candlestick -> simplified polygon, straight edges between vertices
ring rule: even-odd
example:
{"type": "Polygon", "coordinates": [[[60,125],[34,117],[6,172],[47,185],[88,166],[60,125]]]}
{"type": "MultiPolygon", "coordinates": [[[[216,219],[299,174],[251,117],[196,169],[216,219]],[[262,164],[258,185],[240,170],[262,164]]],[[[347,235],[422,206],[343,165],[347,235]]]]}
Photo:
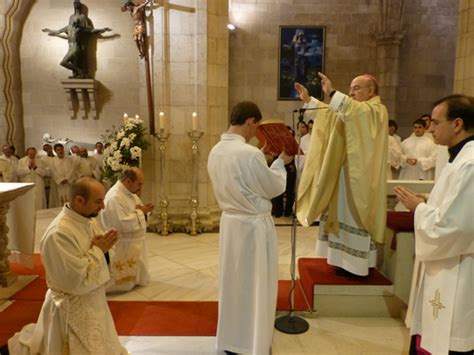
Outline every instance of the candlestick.
{"type": "Polygon", "coordinates": [[[156,136],[159,142],[160,166],[160,208],[161,206],[160,215],[161,225],[159,228],[159,232],[161,236],[168,236],[172,229],[169,222],[168,217],[168,212],[167,210],[169,203],[166,193],[167,172],[166,157],[166,145],[169,135],[167,132],[166,134],[162,128],[156,136]]]}
{"type": "Polygon", "coordinates": [[[191,236],[195,236],[202,231],[202,227],[199,220],[198,210],[199,202],[198,195],[199,173],[199,141],[202,136],[204,132],[193,131],[187,132],[192,142],[192,183],[190,205],[191,209],[190,218],[190,222],[187,227],[187,231],[189,232],[191,236]]]}
{"type": "Polygon", "coordinates": [[[160,112],[159,115],[159,129],[164,131],[165,129],[165,119],[164,112],[160,112]]]}
{"type": "Polygon", "coordinates": [[[198,127],[197,114],[198,113],[194,112],[192,114],[192,131],[197,131],[198,127]]]}

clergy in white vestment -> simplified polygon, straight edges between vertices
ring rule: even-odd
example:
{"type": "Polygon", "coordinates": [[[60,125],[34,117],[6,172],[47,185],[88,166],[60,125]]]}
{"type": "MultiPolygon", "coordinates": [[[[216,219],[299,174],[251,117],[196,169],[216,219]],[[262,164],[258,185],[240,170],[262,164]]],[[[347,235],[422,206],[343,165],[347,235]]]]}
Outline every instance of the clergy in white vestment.
{"type": "Polygon", "coordinates": [[[391,119],[389,121],[389,135],[393,137],[398,145],[400,146],[401,142],[401,137],[398,135],[396,133],[398,129],[398,125],[395,120],[391,119]]]}
{"type": "Polygon", "coordinates": [[[0,182],[12,182],[11,167],[10,163],[8,161],[1,159],[0,160],[0,182]]]}
{"type": "Polygon", "coordinates": [[[150,203],[144,204],[138,195],[141,191],[144,180],[144,175],[141,169],[133,167],[122,172],[120,178],[108,191],[105,198],[105,208],[101,215],[102,222],[106,228],[116,228],[118,232],[118,242],[110,254],[110,265],[111,281],[107,288],[107,292],[120,292],[129,291],[137,285],[146,286],[149,282],[150,276],[148,270],[145,239],[147,223],[146,215],[154,209],[154,205],[150,203]]]}
{"type": "Polygon", "coordinates": [[[275,228],[271,213],[272,206],[271,199],[283,193],[286,187],[286,175],[285,164],[292,160],[284,152],[268,167],[263,152],[247,143],[254,135],[262,117],[258,106],[251,102],[240,102],[231,111],[229,131],[221,135],[221,140],[212,149],[208,158],[208,170],[216,199],[222,211],[220,223],[219,292],[219,311],[217,333],[217,350],[232,353],[241,353],[263,355],[270,354],[276,309],[278,278],[278,248],[275,228]]]}
{"type": "Polygon", "coordinates": [[[400,167],[401,162],[402,154],[401,148],[393,136],[389,135],[388,138],[388,143],[387,166],[387,180],[394,179],[398,174],[398,170],[400,167]]]}
{"type": "Polygon", "coordinates": [[[35,206],[37,210],[46,208],[46,199],[44,181],[44,177],[49,174],[49,168],[46,162],[38,158],[36,149],[33,146],[26,149],[26,156],[20,159],[18,163],[18,168],[17,170],[18,176],[21,182],[31,182],[35,184],[34,188],[35,192],[35,206]]]}
{"type": "Polygon", "coordinates": [[[14,155],[13,154],[12,146],[7,144],[6,144],[2,146],[3,153],[4,154],[0,155],[0,159],[7,161],[10,165],[10,172],[11,176],[10,178],[10,182],[18,182],[17,169],[19,159],[14,155]]]}
{"type": "Polygon", "coordinates": [[[378,95],[378,85],[376,79],[369,75],[361,75],[352,80],[348,96],[334,89],[330,80],[324,74],[319,73],[324,93],[331,99],[329,105],[309,96],[308,89],[296,82],[295,87],[307,108],[316,108],[315,121],[310,145],[298,190],[298,220],[305,226],[310,225],[315,218],[321,214],[318,239],[316,245],[316,256],[327,258],[328,264],[339,267],[353,274],[364,276],[368,275],[370,267],[376,267],[377,246],[375,242],[384,243],[386,223],[386,191],[388,124],[388,114],[378,95]]]}
{"type": "MultiPolygon", "coordinates": [[[[449,150],[450,157],[434,186],[427,200],[410,190],[400,187],[394,189],[397,196],[406,207],[414,212],[415,246],[415,264],[411,291],[406,321],[412,335],[421,335],[421,347],[435,355],[443,355],[453,351],[464,354],[473,354],[474,346],[474,148],[474,97],[463,95],[451,95],[436,102],[433,109],[431,131],[437,144],[446,145],[449,150]]],[[[412,348],[416,346],[412,337],[412,348]]]]}
{"type": "Polygon", "coordinates": [[[65,156],[63,144],[54,144],[54,150],[56,155],[52,160],[50,168],[52,180],[55,184],[50,187],[56,189],[55,194],[50,194],[50,200],[49,207],[57,207],[63,205],[70,200],[71,185],[77,178],[76,164],[71,157],[65,156]],[[52,196],[57,199],[53,201],[52,196]]]}
{"type": "Polygon", "coordinates": [[[50,144],[46,143],[43,146],[43,151],[38,154],[43,163],[47,165],[48,169],[48,174],[44,178],[45,193],[46,195],[48,204],[47,205],[48,207],[52,207],[50,201],[58,201],[57,194],[57,189],[54,182],[51,177],[51,167],[55,156],[53,152],[53,148],[50,144]]]}
{"type": "Polygon", "coordinates": [[[81,146],[80,151],[80,157],[78,165],[78,176],[81,177],[86,176],[93,177],[99,180],[100,176],[100,174],[97,161],[93,157],[89,157],[87,149],[81,146]]]}
{"type": "Polygon", "coordinates": [[[66,204],[58,215],[47,228],[40,245],[41,259],[45,269],[48,289],[37,323],[26,325],[8,341],[8,347],[11,355],[36,354],[68,354],[72,355],[97,354],[107,355],[112,354],[128,354],[125,348],[121,346],[107,302],[105,292],[105,286],[110,277],[104,254],[117,242],[117,233],[114,229],[104,233],[92,222],[104,205],[105,189],[99,182],[90,178],[83,178],[73,184],[70,203],[66,204]]]}
{"type": "Polygon", "coordinates": [[[399,178],[401,180],[434,180],[434,170],[436,163],[436,156],[437,150],[435,142],[425,134],[424,120],[418,119],[413,122],[413,134],[411,135],[401,143],[402,155],[401,168],[399,178]]]}
{"type": "Polygon", "coordinates": [[[98,171],[100,175],[98,176],[100,177],[96,177],[99,181],[100,179],[101,181],[103,172],[105,155],[104,156],[103,149],[103,143],[98,141],[95,145],[95,151],[93,156],[92,156],[97,162],[98,171]]]}

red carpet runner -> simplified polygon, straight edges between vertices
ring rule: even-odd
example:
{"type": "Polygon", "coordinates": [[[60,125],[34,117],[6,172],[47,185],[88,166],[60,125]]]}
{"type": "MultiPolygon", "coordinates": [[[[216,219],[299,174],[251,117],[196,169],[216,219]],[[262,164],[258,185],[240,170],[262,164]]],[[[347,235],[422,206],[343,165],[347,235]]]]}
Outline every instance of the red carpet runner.
{"type": "MultiPolygon", "coordinates": [[[[109,306],[119,335],[168,336],[214,336],[216,332],[218,309],[217,302],[192,302],[138,301],[109,301],[109,306]]],[[[28,269],[16,264],[12,264],[12,271],[20,275],[39,275],[39,277],[10,298],[16,302],[0,314],[0,345],[5,344],[9,337],[19,330],[26,324],[36,322],[47,289],[44,272],[39,256],[36,256],[34,269],[28,269]]],[[[376,270],[372,270],[368,278],[352,277],[337,274],[334,267],[327,265],[325,259],[303,258],[298,261],[299,272],[301,276],[301,283],[311,306],[313,305],[313,284],[331,284],[368,285],[386,285],[391,283],[387,280],[376,270]]],[[[277,310],[289,310],[289,301],[290,281],[279,281],[277,310]]],[[[304,298],[299,286],[295,284],[295,310],[307,310],[304,298]]]]}

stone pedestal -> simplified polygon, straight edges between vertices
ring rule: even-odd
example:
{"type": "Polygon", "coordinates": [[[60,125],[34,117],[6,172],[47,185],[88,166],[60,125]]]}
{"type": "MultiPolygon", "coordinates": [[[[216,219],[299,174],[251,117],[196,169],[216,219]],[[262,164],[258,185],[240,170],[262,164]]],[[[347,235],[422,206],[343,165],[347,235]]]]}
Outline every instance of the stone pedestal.
{"type": "Polygon", "coordinates": [[[68,79],[66,80],[62,80],[61,83],[67,95],[68,105],[72,119],[76,119],[77,115],[80,115],[82,119],[87,119],[89,115],[94,119],[98,119],[97,112],[95,95],[97,83],[94,79],[68,79]]]}
{"type": "Polygon", "coordinates": [[[31,183],[4,183],[0,185],[0,287],[8,287],[17,281],[17,275],[13,274],[10,269],[10,265],[8,259],[10,252],[8,249],[8,228],[6,222],[6,217],[9,207],[9,203],[25,193],[35,186],[31,183]]]}

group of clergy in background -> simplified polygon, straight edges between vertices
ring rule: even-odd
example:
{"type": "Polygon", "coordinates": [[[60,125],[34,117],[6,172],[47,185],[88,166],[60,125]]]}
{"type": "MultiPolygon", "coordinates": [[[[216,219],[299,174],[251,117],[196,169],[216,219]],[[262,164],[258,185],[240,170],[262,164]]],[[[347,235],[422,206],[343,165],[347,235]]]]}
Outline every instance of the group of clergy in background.
{"type": "Polygon", "coordinates": [[[101,181],[104,156],[102,142],[96,142],[94,154],[90,156],[86,148],[77,146],[72,146],[68,156],[63,145],[58,143],[53,146],[47,143],[43,145],[43,150],[39,153],[35,147],[28,147],[23,158],[16,157],[14,147],[6,144],[2,147],[4,153],[0,157],[0,182],[31,182],[35,184],[36,209],[60,207],[70,200],[71,184],[81,177],[91,177],[101,181]]]}
{"type": "Polygon", "coordinates": [[[409,137],[402,141],[400,136],[396,134],[398,126],[395,120],[389,120],[389,133],[387,163],[387,179],[413,180],[436,180],[449,158],[448,151],[446,146],[436,144],[432,134],[429,130],[431,125],[431,115],[427,114],[423,114],[413,122],[413,132],[409,137]]]}

